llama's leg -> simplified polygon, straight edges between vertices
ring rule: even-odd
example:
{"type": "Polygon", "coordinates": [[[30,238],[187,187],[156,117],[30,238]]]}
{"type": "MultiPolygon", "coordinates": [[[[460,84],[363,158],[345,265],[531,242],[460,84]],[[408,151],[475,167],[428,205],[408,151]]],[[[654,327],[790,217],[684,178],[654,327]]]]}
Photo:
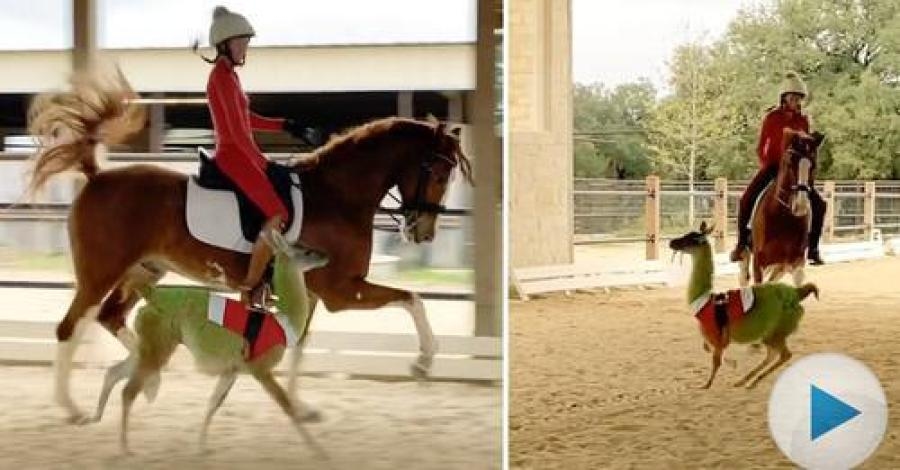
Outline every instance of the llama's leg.
{"type": "Polygon", "coordinates": [[[153,372],[139,366],[136,372],[129,379],[122,392],[122,409],[121,424],[119,438],[120,449],[123,454],[131,454],[129,449],[127,440],[128,426],[130,411],[135,399],[142,389],[144,385],[145,377],[153,372]]]}
{"type": "Polygon", "coordinates": [[[774,349],[766,345],[766,357],[762,361],[740,380],[733,385],[736,387],[740,387],[744,386],[747,382],[757,374],[767,365],[774,359],[775,355],[774,349]]]}
{"type": "Polygon", "coordinates": [[[117,383],[131,375],[138,359],[132,353],[124,360],[108,368],[105,375],[103,387],[98,401],[98,405],[95,414],[93,418],[93,422],[99,422],[101,419],[110,394],[112,390],[117,383]]]}
{"type": "Polygon", "coordinates": [[[220,376],[215,389],[209,401],[207,411],[201,431],[200,436],[199,443],[201,451],[206,450],[206,445],[208,430],[213,416],[222,404],[233,386],[237,377],[236,372],[232,371],[221,375],[220,376]]]}
{"type": "Polygon", "coordinates": [[[54,393],[55,401],[68,412],[68,422],[82,424],[90,421],[76,405],[71,397],[70,383],[73,358],[85,330],[91,322],[95,320],[99,310],[98,305],[103,293],[78,290],[65,317],[59,324],[56,331],[58,342],[55,363],[55,380],[54,393]]]}
{"type": "Polygon", "coordinates": [[[712,369],[709,377],[706,383],[700,388],[706,389],[710,388],[716,374],[722,363],[723,348],[715,347],[712,354],[712,369]]]}
{"type": "Polygon", "coordinates": [[[253,376],[263,387],[268,394],[274,399],[291,420],[295,427],[304,439],[316,453],[320,457],[327,457],[324,451],[304,427],[297,413],[286,392],[275,380],[270,370],[263,371],[254,371],[253,376]]]}
{"type": "Polygon", "coordinates": [[[322,415],[320,411],[299,399],[298,390],[299,368],[303,354],[303,349],[306,343],[309,332],[309,326],[314,311],[318,302],[318,298],[311,292],[308,292],[309,302],[309,318],[305,327],[305,333],[299,344],[291,346],[291,353],[288,374],[288,384],[287,391],[291,401],[296,408],[300,420],[304,422],[318,422],[322,421],[322,415]]]}
{"type": "Polygon", "coordinates": [[[779,353],[778,358],[771,366],[756,377],[746,388],[753,388],[764,378],[775,371],[785,363],[790,360],[792,354],[788,349],[786,345],[786,338],[780,336],[776,338],[773,338],[770,344],[773,349],[779,353]]]}

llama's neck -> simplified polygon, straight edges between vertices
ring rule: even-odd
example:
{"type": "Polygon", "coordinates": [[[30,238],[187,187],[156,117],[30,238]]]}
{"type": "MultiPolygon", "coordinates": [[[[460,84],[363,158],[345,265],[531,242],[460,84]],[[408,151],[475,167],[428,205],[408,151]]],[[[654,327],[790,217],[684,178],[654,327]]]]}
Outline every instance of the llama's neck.
{"type": "Polygon", "coordinates": [[[698,252],[692,254],[692,271],[688,288],[688,302],[691,303],[701,296],[711,291],[713,283],[713,257],[711,248],[707,245],[700,247],[698,252]]]}
{"type": "Polygon", "coordinates": [[[277,253],[275,263],[273,281],[274,292],[277,297],[276,304],[280,313],[284,314],[296,333],[302,337],[306,328],[309,314],[309,300],[303,276],[285,254],[277,253]]]}

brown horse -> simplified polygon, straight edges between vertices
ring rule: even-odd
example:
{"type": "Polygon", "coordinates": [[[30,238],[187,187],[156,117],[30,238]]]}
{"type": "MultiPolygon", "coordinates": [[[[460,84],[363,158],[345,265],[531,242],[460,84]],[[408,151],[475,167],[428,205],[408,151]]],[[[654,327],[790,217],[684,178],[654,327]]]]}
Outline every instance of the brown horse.
{"type": "MultiPolygon", "coordinates": [[[[51,175],[71,169],[81,170],[88,180],[73,202],[67,222],[77,284],[74,300],[57,328],[56,401],[68,411],[72,422],[85,422],[84,416],[72,401],[69,386],[72,358],[85,323],[96,319],[131,350],[136,340],[125,324],[126,315],[139,299],[131,280],[146,280],[148,270],[158,280],[169,269],[212,286],[236,289],[247,271],[250,256],[214,247],[198,241],[189,234],[185,217],[186,175],[147,164],[100,171],[95,155],[96,144],[143,126],[143,116],[132,111],[134,106],[121,104],[135,96],[121,74],[112,84],[90,79],[73,80],[73,90],[40,96],[30,110],[32,135],[43,136],[44,144],[35,159],[30,191],[36,191],[51,175]]],[[[290,163],[299,174],[303,190],[304,221],[299,243],[326,253],[330,264],[306,273],[307,287],[333,312],[349,309],[374,309],[389,305],[402,307],[411,314],[420,340],[420,354],[413,366],[413,374],[427,375],[437,347],[420,298],[414,293],[367,282],[375,212],[388,191],[396,185],[401,195],[405,234],[417,244],[434,239],[436,220],[451,177],[457,167],[471,185],[471,164],[460,149],[458,129],[449,130],[445,125],[390,117],[366,124],[333,138],[308,159],[290,163]]]]}
{"type": "MultiPolygon", "coordinates": [[[[811,220],[810,193],[813,189],[817,150],[825,136],[817,132],[807,138],[786,128],[785,133],[788,143],[781,160],[776,179],[761,195],[751,220],[753,277],[754,283],[760,284],[765,276],[768,281],[776,281],[786,274],[791,273],[796,286],[801,286],[805,276],[804,272],[811,220]]],[[[743,287],[749,284],[750,252],[749,248],[741,260],[739,281],[743,287]]]]}

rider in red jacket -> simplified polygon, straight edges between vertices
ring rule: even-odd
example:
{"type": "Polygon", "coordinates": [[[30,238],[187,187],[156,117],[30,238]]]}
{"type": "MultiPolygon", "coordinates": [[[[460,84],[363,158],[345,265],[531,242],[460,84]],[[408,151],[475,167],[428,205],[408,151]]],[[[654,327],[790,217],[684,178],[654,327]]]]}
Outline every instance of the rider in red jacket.
{"type": "MultiPolygon", "coordinates": [[[[757,147],[760,169],[751,181],[741,198],[738,217],[738,239],[737,246],[731,254],[731,261],[739,261],[743,256],[744,249],[749,245],[751,231],[748,227],[753,206],[761,193],[769,183],[775,180],[782,155],[787,144],[784,140],[784,130],[788,128],[799,132],[807,138],[810,128],[808,118],[801,112],[801,104],[807,93],[806,85],[796,74],[791,72],[786,77],[779,91],[780,105],[770,110],[764,118],[757,147]]],[[[807,257],[814,266],[823,264],[818,248],[819,239],[821,235],[826,204],[813,186],[814,178],[810,178],[810,199],[812,216],[807,257]]]]}
{"type": "Polygon", "coordinates": [[[266,221],[254,245],[248,271],[241,285],[241,290],[250,290],[258,285],[274,253],[266,237],[279,237],[289,216],[284,205],[278,197],[266,174],[266,169],[270,162],[260,151],[254,140],[252,131],[286,131],[309,142],[310,130],[299,126],[293,120],[262,117],[250,111],[247,95],[243,92],[240,80],[234,69],[244,64],[249,41],[256,33],[245,17],[220,6],[215,8],[210,33],[210,44],[215,46],[217,53],[215,60],[209,61],[214,65],[209,77],[206,91],[214,129],[216,148],[214,161],[220,170],[239,187],[264,215],[266,221]]]}

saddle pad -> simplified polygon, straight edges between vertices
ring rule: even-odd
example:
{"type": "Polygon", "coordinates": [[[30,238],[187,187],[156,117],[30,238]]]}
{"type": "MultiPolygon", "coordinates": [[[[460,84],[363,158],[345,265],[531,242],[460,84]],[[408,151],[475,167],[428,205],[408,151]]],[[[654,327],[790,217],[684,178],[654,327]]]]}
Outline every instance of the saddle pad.
{"type": "MultiPolygon", "coordinates": [[[[261,322],[255,326],[257,332],[250,347],[250,361],[255,359],[276,345],[287,346],[293,346],[299,343],[299,337],[291,326],[286,316],[278,313],[263,313],[261,322]]],[[[207,316],[208,320],[233,332],[238,335],[246,338],[247,329],[251,326],[251,312],[240,302],[211,292],[208,302],[207,316]]]]}
{"type": "Polygon", "coordinates": [[[723,347],[728,345],[722,343],[722,328],[729,324],[738,322],[752,309],[755,299],[753,287],[729,290],[724,294],[725,304],[718,315],[715,296],[710,292],[702,295],[693,301],[691,305],[691,312],[698,321],[702,334],[710,345],[723,347]]]}
{"type": "MultiPolygon", "coordinates": [[[[207,189],[200,186],[192,178],[188,178],[186,202],[186,217],[189,233],[198,240],[213,246],[243,253],[252,253],[253,241],[246,239],[242,230],[237,197],[232,191],[207,189]]],[[[301,190],[296,186],[291,188],[291,197],[294,208],[293,221],[284,235],[288,244],[295,244],[300,236],[302,225],[303,203],[301,190]]]]}

